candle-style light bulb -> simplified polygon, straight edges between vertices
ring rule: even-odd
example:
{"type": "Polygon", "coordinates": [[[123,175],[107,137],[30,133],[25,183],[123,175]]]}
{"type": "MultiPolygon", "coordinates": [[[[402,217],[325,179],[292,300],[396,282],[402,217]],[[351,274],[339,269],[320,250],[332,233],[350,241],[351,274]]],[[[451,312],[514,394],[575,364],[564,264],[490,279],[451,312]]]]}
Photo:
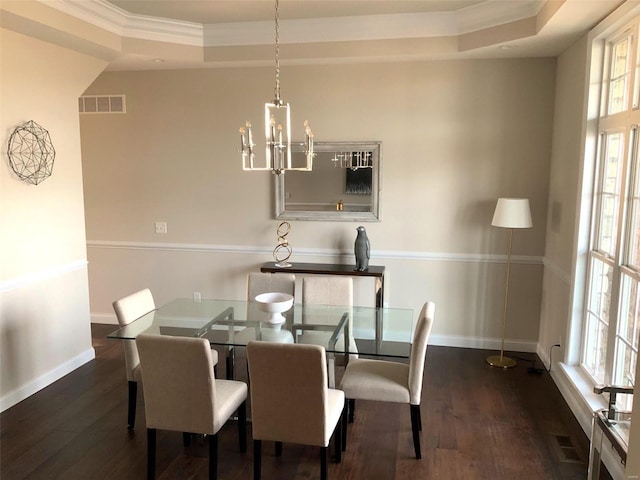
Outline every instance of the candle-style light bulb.
{"type": "Polygon", "coordinates": [[[244,152],[245,150],[245,128],[240,126],[239,131],[241,139],[241,151],[244,152]]]}
{"type": "Polygon", "coordinates": [[[248,120],[246,123],[246,127],[248,136],[248,141],[249,147],[250,149],[253,145],[252,132],[251,128],[251,124],[248,120]]]}
{"type": "Polygon", "coordinates": [[[278,138],[279,146],[282,146],[283,144],[283,135],[282,137],[283,128],[281,124],[278,124],[277,126],[278,134],[278,138]]]}
{"type": "Polygon", "coordinates": [[[272,143],[275,143],[276,139],[276,131],[275,129],[276,121],[273,115],[272,115],[270,119],[270,138],[272,143]]]}

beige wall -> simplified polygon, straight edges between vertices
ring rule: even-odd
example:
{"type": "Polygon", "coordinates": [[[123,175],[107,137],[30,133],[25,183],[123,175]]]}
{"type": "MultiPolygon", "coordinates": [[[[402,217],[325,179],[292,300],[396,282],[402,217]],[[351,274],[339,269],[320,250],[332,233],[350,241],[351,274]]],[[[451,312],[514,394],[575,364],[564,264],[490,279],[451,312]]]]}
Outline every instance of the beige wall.
{"type": "Polygon", "coordinates": [[[0,400],[3,410],[94,357],[90,334],[87,268],[77,97],[104,67],[104,62],[2,28],[0,32],[1,62],[0,90],[2,97],[2,143],[6,144],[13,129],[24,121],[33,120],[48,130],[56,152],[52,176],[37,186],[21,182],[11,170],[4,150],[0,173],[0,400]]]}
{"type": "MultiPolygon", "coordinates": [[[[489,226],[496,199],[501,196],[523,196],[531,199],[534,228],[516,232],[507,336],[515,349],[535,349],[538,335],[554,97],[555,59],[468,61],[282,67],[282,96],[292,104],[293,138],[301,136],[303,119],[311,120],[317,141],[382,140],[382,222],[366,224],[373,251],[371,263],[388,266],[386,301],[391,306],[418,309],[427,298],[438,303],[438,320],[434,328],[434,342],[495,348],[501,329],[507,231],[489,226]]],[[[147,285],[156,293],[158,304],[176,295],[187,296],[198,290],[205,296],[243,298],[245,274],[271,258],[277,222],[273,219],[273,179],[270,173],[242,172],[238,151],[238,127],[248,119],[260,126],[264,102],[272,97],[273,73],[271,67],[175,71],[103,73],[85,93],[127,95],[127,115],[85,115],[81,119],[91,303],[93,319],[110,320],[113,299],[147,285]],[[154,234],[154,221],[167,221],[169,234],[154,234]]],[[[292,221],[293,261],[353,261],[352,249],[357,223],[292,221]]]]}
{"type": "Polygon", "coordinates": [[[584,88],[587,71],[587,39],[586,35],[558,58],[558,71],[556,85],[556,103],[553,127],[553,140],[549,187],[549,209],[547,220],[544,276],[539,345],[539,354],[549,363],[549,352],[552,345],[561,344],[561,348],[553,352],[553,361],[563,361],[564,357],[570,316],[569,302],[571,297],[571,284],[574,254],[578,192],[580,184],[583,125],[585,94],[584,88]]]}

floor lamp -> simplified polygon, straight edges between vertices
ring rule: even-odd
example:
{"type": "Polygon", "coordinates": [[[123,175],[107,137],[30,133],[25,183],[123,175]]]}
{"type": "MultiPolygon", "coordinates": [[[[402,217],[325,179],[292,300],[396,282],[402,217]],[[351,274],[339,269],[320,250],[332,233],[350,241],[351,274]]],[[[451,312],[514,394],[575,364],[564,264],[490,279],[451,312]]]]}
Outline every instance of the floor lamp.
{"type": "Polygon", "coordinates": [[[509,243],[507,260],[505,290],[504,297],[502,334],[500,355],[489,356],[486,360],[488,364],[495,367],[507,369],[514,367],[517,363],[514,359],[504,356],[504,348],[507,312],[512,243],[513,230],[517,228],[531,228],[532,224],[529,203],[529,199],[519,198],[499,198],[497,202],[492,222],[492,226],[500,227],[509,229],[509,243]]]}

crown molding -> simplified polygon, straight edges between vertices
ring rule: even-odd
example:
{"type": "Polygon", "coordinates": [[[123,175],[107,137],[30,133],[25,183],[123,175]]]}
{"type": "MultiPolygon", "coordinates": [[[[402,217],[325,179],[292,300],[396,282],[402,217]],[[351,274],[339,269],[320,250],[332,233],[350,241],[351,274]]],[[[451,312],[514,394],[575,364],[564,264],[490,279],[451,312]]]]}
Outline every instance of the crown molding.
{"type": "Polygon", "coordinates": [[[132,14],[104,0],[47,0],[47,5],[74,17],[110,32],[125,37],[203,47],[203,25],[194,23],[132,14]]]}
{"type": "Polygon", "coordinates": [[[526,2],[515,1],[495,0],[472,5],[458,11],[458,34],[464,34],[486,29],[509,23],[531,17],[535,17],[548,1],[553,1],[562,3],[566,0],[539,0],[526,2]]]}
{"type": "MultiPolygon", "coordinates": [[[[305,43],[439,37],[460,35],[531,17],[536,16],[547,0],[529,0],[519,1],[494,0],[484,2],[453,12],[375,15],[287,20],[281,20],[281,43],[305,43]]],[[[125,37],[186,45],[206,47],[272,44],[274,34],[272,21],[211,24],[206,25],[189,22],[132,14],[104,0],[47,0],[46,4],[65,13],[111,32],[125,37]]]]}
{"type": "Polygon", "coordinates": [[[125,24],[127,20],[128,13],[121,9],[109,3],[102,0],[85,1],[81,0],[53,0],[46,2],[40,1],[48,6],[81,20],[115,34],[121,35],[125,24]]]}
{"type": "MultiPolygon", "coordinates": [[[[309,43],[378,40],[454,36],[459,33],[455,12],[439,13],[376,15],[287,20],[280,20],[280,42],[284,44],[290,43],[309,43]]],[[[270,21],[248,22],[204,25],[204,45],[209,47],[226,46],[274,44],[274,23],[270,21]]]]}
{"type": "Polygon", "coordinates": [[[157,19],[138,16],[124,26],[122,35],[125,37],[162,42],[166,42],[184,45],[203,47],[204,27],[201,25],[183,22],[182,23],[163,19],[157,19]]]}

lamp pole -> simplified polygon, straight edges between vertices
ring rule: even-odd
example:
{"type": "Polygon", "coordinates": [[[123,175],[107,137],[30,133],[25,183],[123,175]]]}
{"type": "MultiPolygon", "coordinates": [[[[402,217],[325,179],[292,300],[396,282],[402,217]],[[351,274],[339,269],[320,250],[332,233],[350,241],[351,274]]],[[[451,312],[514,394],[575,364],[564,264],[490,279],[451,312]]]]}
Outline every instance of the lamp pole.
{"type": "Polygon", "coordinates": [[[508,302],[509,285],[510,275],[510,269],[512,246],[513,228],[509,228],[509,244],[507,260],[505,288],[503,310],[503,323],[502,328],[501,349],[500,356],[491,356],[487,358],[487,363],[492,366],[504,368],[513,368],[517,363],[515,360],[504,356],[504,345],[506,329],[507,308],[508,302]]]}

